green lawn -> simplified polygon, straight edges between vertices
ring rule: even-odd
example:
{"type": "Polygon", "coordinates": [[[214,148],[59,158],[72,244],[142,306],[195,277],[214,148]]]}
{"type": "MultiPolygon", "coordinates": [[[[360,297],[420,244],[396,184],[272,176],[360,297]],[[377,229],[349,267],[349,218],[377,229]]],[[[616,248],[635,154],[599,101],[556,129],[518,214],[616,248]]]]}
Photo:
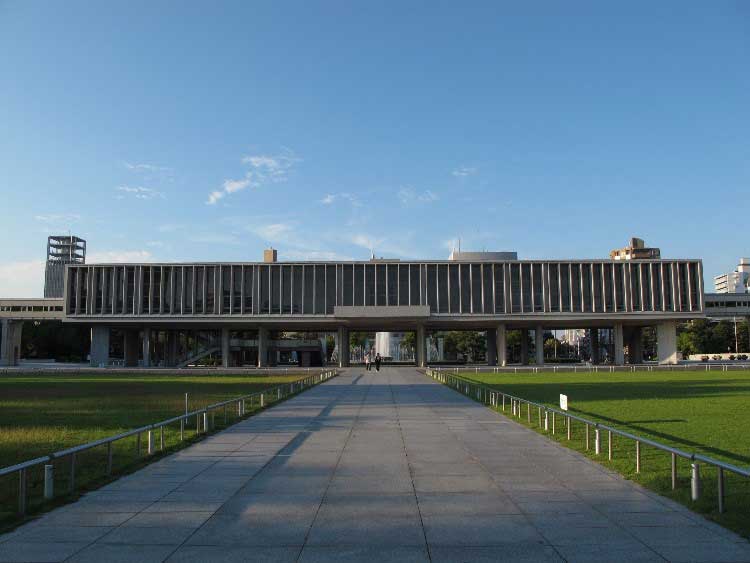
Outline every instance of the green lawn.
{"type": "MultiPolygon", "coordinates": [[[[484,383],[500,391],[519,397],[559,408],[559,394],[568,395],[570,412],[634,434],[647,437],[692,453],[699,453],[743,467],[750,467],[750,442],[747,431],[750,402],[750,371],[710,372],[694,371],[690,372],[552,373],[476,373],[467,371],[458,373],[463,377],[484,383]]],[[[585,453],[648,487],[673,498],[750,537],[750,480],[726,474],[726,514],[719,515],[716,502],[717,471],[703,464],[701,468],[703,480],[703,495],[699,502],[693,504],[689,497],[689,461],[678,461],[679,482],[677,491],[671,491],[670,455],[654,448],[642,447],[642,473],[635,473],[635,444],[617,436],[613,439],[614,461],[607,461],[607,434],[602,434],[602,455],[596,458],[593,452],[593,431],[591,431],[591,450],[585,451],[585,429],[581,424],[572,423],[572,441],[567,440],[564,422],[558,421],[554,439],[585,453]]],[[[538,430],[538,415],[532,410],[532,424],[528,424],[525,406],[520,421],[538,430]]]]}
{"type": "MultiPolygon", "coordinates": [[[[167,376],[155,374],[117,375],[12,375],[0,377],[0,468],[179,415],[184,412],[185,393],[189,393],[189,409],[193,411],[207,405],[301,379],[308,374],[299,373],[287,375],[255,375],[167,376]]],[[[76,487],[97,486],[106,472],[106,448],[100,447],[77,456],[76,487]]],[[[139,453],[136,449],[138,443],[134,437],[117,442],[114,448],[113,466],[115,474],[129,471],[143,464],[146,445],[144,436],[139,453]]],[[[15,521],[18,491],[18,476],[0,477],[0,525],[15,521]]],[[[29,503],[32,512],[41,505],[42,468],[29,472],[29,503]]],[[[55,463],[55,492],[67,492],[70,462],[61,460],[55,463]]],[[[181,446],[179,422],[165,430],[165,449],[169,451],[181,446]]],[[[185,442],[195,438],[195,418],[185,430],[185,442]]],[[[227,425],[237,420],[237,412],[230,408],[227,413],[227,425]]],[[[215,418],[216,428],[224,427],[224,416],[222,411],[215,418]]]]}

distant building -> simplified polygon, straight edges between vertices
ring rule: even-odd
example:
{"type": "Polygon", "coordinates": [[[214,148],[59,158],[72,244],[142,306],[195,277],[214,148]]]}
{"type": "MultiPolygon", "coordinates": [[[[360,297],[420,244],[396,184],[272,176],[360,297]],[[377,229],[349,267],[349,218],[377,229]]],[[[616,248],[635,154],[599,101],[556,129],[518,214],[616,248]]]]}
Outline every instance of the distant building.
{"type": "Polygon", "coordinates": [[[610,252],[610,258],[613,260],[630,260],[653,259],[660,259],[660,248],[647,248],[643,239],[634,237],[630,239],[630,245],[619,249],[615,249],[610,252]]]}
{"type": "Polygon", "coordinates": [[[62,236],[49,236],[47,246],[47,258],[45,270],[44,298],[62,298],[64,289],[64,273],[66,264],[85,264],[86,241],[76,236],[66,235],[62,236]]]}
{"type": "Polygon", "coordinates": [[[714,277],[715,293],[750,293],[750,258],[741,258],[739,263],[734,272],[720,275],[714,277]]]}

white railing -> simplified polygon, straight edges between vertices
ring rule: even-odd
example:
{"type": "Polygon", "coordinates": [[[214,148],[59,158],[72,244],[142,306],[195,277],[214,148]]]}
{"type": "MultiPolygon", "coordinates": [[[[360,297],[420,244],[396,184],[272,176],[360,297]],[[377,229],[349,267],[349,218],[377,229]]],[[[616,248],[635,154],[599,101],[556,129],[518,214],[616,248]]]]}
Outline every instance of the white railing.
{"type": "Polygon", "coordinates": [[[191,419],[195,419],[196,437],[209,432],[215,425],[216,412],[222,410],[225,426],[228,422],[228,408],[233,407],[237,419],[241,419],[247,415],[249,405],[250,410],[262,408],[328,380],[337,375],[336,370],[327,370],[301,378],[296,381],[282,384],[260,391],[209,405],[203,408],[122,433],[70,448],[0,469],[0,477],[18,474],[18,515],[26,515],[27,509],[28,471],[44,464],[44,500],[50,500],[55,497],[54,484],[54,462],[68,458],[69,467],[68,492],[74,494],[76,487],[77,455],[96,448],[106,447],[106,467],[104,475],[108,476],[112,474],[113,464],[113,444],[118,441],[135,436],[135,446],[134,459],[139,461],[142,457],[141,435],[146,434],[146,452],[148,456],[165,449],[164,434],[165,428],[173,424],[179,424],[181,443],[185,438],[185,429],[191,419]],[[156,446],[157,431],[159,435],[159,447],[156,446]]]}
{"type": "Polygon", "coordinates": [[[556,418],[561,417],[567,432],[567,439],[571,440],[571,427],[573,420],[585,425],[585,449],[590,450],[590,429],[594,431],[594,451],[597,456],[601,454],[601,432],[607,432],[608,461],[613,461],[613,436],[619,436],[635,442],[635,471],[640,474],[642,466],[641,445],[647,445],[671,455],[671,490],[677,490],[677,458],[683,458],[691,462],[691,498],[694,502],[699,500],[701,493],[700,462],[717,469],[717,500],[719,514],[725,512],[725,471],[746,478],[750,478],[750,470],[724,462],[696,453],[689,452],[603,424],[558,409],[502,392],[458,375],[453,369],[427,368],[426,374],[436,380],[485,405],[505,411],[507,403],[513,417],[522,418],[525,404],[527,422],[532,423],[532,408],[537,410],[538,427],[554,435],[556,431],[556,418]]]}

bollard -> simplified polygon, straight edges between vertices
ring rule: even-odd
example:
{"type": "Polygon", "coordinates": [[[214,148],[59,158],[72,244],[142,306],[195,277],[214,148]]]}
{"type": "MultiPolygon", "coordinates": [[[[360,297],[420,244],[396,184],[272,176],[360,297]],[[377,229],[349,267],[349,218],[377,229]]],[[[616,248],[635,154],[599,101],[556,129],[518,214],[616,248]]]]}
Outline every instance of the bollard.
{"type": "Polygon", "coordinates": [[[54,466],[51,464],[46,464],[44,467],[44,496],[45,500],[51,500],[54,496],[54,466]]]}
{"type": "Polygon", "coordinates": [[[600,455],[601,449],[600,430],[597,426],[595,429],[595,455],[600,455]]]}
{"type": "Polygon", "coordinates": [[[699,500],[701,492],[700,467],[698,463],[693,462],[691,465],[691,500],[695,502],[699,500]]]}
{"type": "Polygon", "coordinates": [[[148,430],[147,437],[147,451],[148,455],[152,455],[154,452],[154,438],[152,430],[148,430]]]}

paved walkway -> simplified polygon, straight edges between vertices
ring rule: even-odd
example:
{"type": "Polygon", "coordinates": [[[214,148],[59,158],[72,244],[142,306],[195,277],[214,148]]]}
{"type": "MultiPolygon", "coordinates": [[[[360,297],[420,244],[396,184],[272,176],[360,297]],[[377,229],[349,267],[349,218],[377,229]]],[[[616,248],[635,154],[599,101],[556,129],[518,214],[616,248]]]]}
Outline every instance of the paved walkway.
{"type": "Polygon", "coordinates": [[[394,368],[371,374],[355,368],[327,383],[120,480],[0,538],[0,561],[232,561],[515,561],[750,561],[749,543],[680,506],[629,483],[588,460],[430,380],[413,369],[394,368]]]}

